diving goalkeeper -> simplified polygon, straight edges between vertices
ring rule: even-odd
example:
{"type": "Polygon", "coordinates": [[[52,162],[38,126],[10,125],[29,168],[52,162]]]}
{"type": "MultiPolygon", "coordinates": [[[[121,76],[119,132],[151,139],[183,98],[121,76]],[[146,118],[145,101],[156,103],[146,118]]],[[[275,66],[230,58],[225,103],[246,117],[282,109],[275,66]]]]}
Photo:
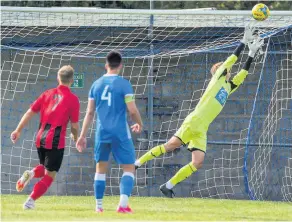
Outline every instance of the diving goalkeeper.
{"type": "Polygon", "coordinates": [[[204,160],[206,150],[207,138],[207,132],[209,126],[222,110],[229,95],[236,91],[238,87],[242,84],[248,73],[249,68],[256,53],[263,44],[263,39],[253,36],[254,28],[248,26],[245,30],[244,36],[240,43],[232,55],[228,57],[226,61],[215,64],[211,69],[212,78],[208,86],[194,111],[187,116],[180,128],[170,140],[164,144],[154,147],[136,161],[135,165],[137,169],[146,162],[167,152],[171,152],[182,145],[188,144],[188,150],[192,152],[192,161],[183,167],[166,183],[160,186],[160,191],[167,197],[171,198],[174,196],[173,187],[190,176],[199,169],[201,168],[204,160]],[[249,43],[249,51],[248,58],[242,70],[235,76],[231,79],[230,70],[247,43],[249,43]]]}

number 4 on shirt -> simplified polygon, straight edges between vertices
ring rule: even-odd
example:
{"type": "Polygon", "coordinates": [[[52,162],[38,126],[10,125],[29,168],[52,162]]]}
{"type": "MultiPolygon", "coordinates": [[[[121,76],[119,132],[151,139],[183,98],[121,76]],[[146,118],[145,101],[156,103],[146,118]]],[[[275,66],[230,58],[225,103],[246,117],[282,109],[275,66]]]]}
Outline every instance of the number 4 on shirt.
{"type": "Polygon", "coordinates": [[[108,102],[108,106],[111,106],[111,92],[108,92],[109,85],[106,85],[103,91],[101,98],[101,100],[107,100],[108,102]]]}

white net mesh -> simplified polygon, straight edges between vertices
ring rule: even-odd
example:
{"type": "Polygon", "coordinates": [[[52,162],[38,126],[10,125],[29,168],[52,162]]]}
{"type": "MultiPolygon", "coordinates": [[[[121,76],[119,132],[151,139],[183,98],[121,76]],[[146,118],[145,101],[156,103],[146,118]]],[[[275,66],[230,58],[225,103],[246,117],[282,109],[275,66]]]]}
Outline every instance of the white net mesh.
{"type": "MultiPolygon", "coordinates": [[[[291,119],[292,109],[292,78],[291,71],[292,71],[291,60],[292,56],[291,51],[287,51],[287,55],[281,60],[281,68],[276,74],[276,81],[272,91],[272,95],[268,110],[268,113],[265,120],[264,120],[262,133],[259,138],[259,145],[253,155],[253,162],[250,163],[251,167],[249,179],[249,182],[252,194],[256,199],[266,199],[267,192],[276,192],[280,194],[280,190],[282,189],[284,199],[288,200],[288,196],[291,191],[291,174],[289,174],[289,158],[291,158],[291,137],[292,123],[291,119]],[[285,170],[281,171],[277,168],[282,165],[285,170]],[[283,180],[289,178],[290,175],[290,184],[283,180]],[[273,176],[273,174],[278,174],[277,176],[273,176]]],[[[290,201],[292,200],[290,196],[290,201]]]]}
{"type": "MultiPolygon", "coordinates": [[[[104,56],[113,49],[123,52],[124,62],[123,76],[131,81],[137,95],[136,100],[145,122],[145,130],[139,138],[134,138],[137,156],[141,156],[153,146],[165,141],[173,135],[184,119],[194,108],[207,85],[210,77],[209,72],[211,65],[225,59],[232,51],[243,34],[243,27],[251,22],[259,29],[258,34],[267,39],[265,53],[256,59],[244,86],[230,98],[223,112],[211,127],[208,136],[208,155],[204,168],[190,179],[180,185],[181,190],[176,192],[182,196],[190,196],[229,198],[247,198],[252,193],[258,199],[275,199],[273,195],[265,191],[266,175],[273,175],[273,171],[267,170],[267,166],[272,166],[284,173],[272,189],[282,190],[283,197],[287,200],[291,197],[291,166],[287,155],[284,166],[269,160],[274,145],[270,145],[275,130],[281,129],[283,125],[278,121],[269,126],[268,122],[277,111],[271,108],[264,110],[270,102],[277,104],[278,111],[284,94],[279,94],[276,100],[271,88],[281,86],[275,81],[282,81],[282,88],[290,99],[291,82],[288,77],[289,67],[284,65],[284,61],[291,61],[291,55],[286,53],[291,47],[291,31],[292,17],[287,15],[271,16],[266,22],[255,22],[248,16],[240,14],[236,15],[203,14],[195,15],[178,15],[174,14],[154,15],[152,25],[150,15],[98,13],[28,12],[10,12],[3,10],[1,14],[1,44],[2,66],[1,85],[2,123],[2,172],[1,191],[5,193],[14,193],[17,179],[25,169],[32,168],[38,161],[34,145],[34,133],[37,128],[37,120],[33,121],[23,134],[22,139],[15,147],[9,141],[9,136],[23,112],[41,92],[56,85],[56,72],[62,65],[71,64],[77,73],[84,76],[83,88],[72,89],[81,99],[81,120],[84,117],[88,91],[93,81],[104,73],[104,56]],[[252,134],[257,129],[262,133],[262,138],[252,134]],[[247,162],[247,173],[242,172],[247,162]],[[267,131],[260,127],[272,127],[267,131]],[[265,77],[258,83],[261,74],[265,77]],[[246,185],[252,192],[246,192],[246,185]],[[278,79],[273,78],[278,72],[278,79]],[[252,115],[254,108],[256,115],[252,115]],[[260,95],[255,98],[256,92],[260,95]],[[245,179],[249,182],[245,185],[245,179]]],[[[95,125],[93,121],[88,138],[88,149],[83,155],[76,152],[73,142],[67,139],[66,153],[61,171],[51,192],[58,194],[87,194],[91,192],[94,170],[93,148],[95,125]]],[[[190,156],[184,148],[180,152],[168,154],[151,162],[137,171],[135,195],[158,195],[157,187],[189,160],[190,156]]],[[[113,163],[107,177],[107,194],[117,194],[119,190],[119,179],[122,173],[119,167],[113,163]]],[[[235,75],[241,68],[247,56],[247,48],[231,71],[235,75]]],[[[281,134],[282,141],[276,142],[286,144],[288,151],[291,144],[286,135],[281,134]]]]}

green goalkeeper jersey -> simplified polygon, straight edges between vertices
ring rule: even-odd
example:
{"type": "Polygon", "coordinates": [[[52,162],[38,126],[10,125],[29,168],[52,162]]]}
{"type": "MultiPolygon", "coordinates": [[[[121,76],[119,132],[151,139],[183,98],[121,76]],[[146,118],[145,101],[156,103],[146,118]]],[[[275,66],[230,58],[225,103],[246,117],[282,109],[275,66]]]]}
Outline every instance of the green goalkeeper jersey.
{"type": "Polygon", "coordinates": [[[196,131],[207,131],[210,124],[218,115],[222,110],[224,106],[229,95],[234,92],[243,81],[247,77],[248,71],[242,69],[231,81],[226,81],[226,76],[223,74],[226,68],[229,72],[233,65],[237,60],[237,55],[232,55],[221,65],[213,76],[208,86],[196,107],[194,111],[188,115],[185,120],[184,124],[191,124],[191,128],[196,127],[196,131]]]}

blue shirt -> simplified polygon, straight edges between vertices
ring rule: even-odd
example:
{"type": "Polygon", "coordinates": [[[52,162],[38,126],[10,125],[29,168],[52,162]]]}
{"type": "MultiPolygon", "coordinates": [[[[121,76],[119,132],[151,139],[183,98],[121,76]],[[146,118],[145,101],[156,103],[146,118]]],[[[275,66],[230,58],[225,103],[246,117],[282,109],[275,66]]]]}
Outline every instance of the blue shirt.
{"type": "Polygon", "coordinates": [[[131,139],[131,135],[127,121],[127,109],[125,99],[125,97],[133,96],[133,89],[129,81],[117,75],[110,74],[105,74],[94,82],[89,92],[89,99],[93,99],[95,102],[97,116],[96,135],[96,142],[111,142],[114,140],[122,141],[131,139]]]}

